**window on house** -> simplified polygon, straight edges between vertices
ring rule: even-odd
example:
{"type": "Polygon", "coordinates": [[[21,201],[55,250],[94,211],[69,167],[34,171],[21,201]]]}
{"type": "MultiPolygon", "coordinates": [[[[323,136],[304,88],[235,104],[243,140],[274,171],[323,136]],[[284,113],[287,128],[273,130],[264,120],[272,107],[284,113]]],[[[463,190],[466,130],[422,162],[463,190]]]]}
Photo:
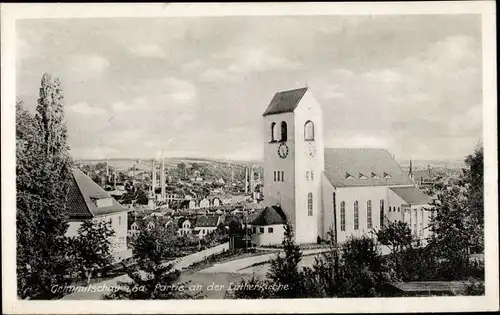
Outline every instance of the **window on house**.
{"type": "Polygon", "coordinates": [[[282,121],[281,124],[281,141],[287,141],[287,126],[286,122],[282,121]]]}
{"type": "Polygon", "coordinates": [[[277,172],[277,181],[281,181],[280,176],[281,174],[280,173],[282,172],[278,171],[277,172]]]}
{"type": "Polygon", "coordinates": [[[273,233],[273,228],[271,227],[268,228],[268,233],[273,233]]]}
{"type": "Polygon", "coordinates": [[[255,233],[256,233],[256,227],[252,227],[252,232],[255,233]]]}
{"type": "Polygon", "coordinates": [[[281,181],[284,181],[284,171],[281,171],[281,181]]]}
{"type": "Polygon", "coordinates": [[[264,227],[260,227],[259,230],[260,233],[264,233],[264,227]]]}
{"type": "Polygon", "coordinates": [[[315,172],[311,171],[311,180],[314,180],[314,173],[315,172]]]}
{"type": "Polygon", "coordinates": [[[119,217],[118,216],[119,221],[118,219],[118,225],[121,225],[121,219],[123,218],[119,217]]]}
{"type": "Polygon", "coordinates": [[[274,171],[274,179],[275,183],[277,179],[276,172],[277,171],[274,171]]]}
{"type": "Polygon", "coordinates": [[[277,123],[273,122],[271,124],[271,140],[272,142],[277,140],[276,133],[277,132],[276,129],[277,129],[276,124],[277,123]]]}
{"type": "Polygon", "coordinates": [[[306,171],[306,180],[309,180],[309,171],[306,171]]]}
{"type": "Polygon", "coordinates": [[[308,141],[314,140],[314,126],[312,121],[307,121],[304,126],[304,134],[305,140],[310,140],[308,141]]]}
{"type": "Polygon", "coordinates": [[[400,208],[399,206],[397,211],[400,212],[400,208]]]}
{"type": "Polygon", "coordinates": [[[313,195],[312,193],[308,193],[308,216],[312,216],[313,214],[313,195]]]}
{"type": "Polygon", "coordinates": [[[382,228],[384,225],[384,215],[385,217],[384,208],[384,200],[380,200],[380,227],[382,228]]]}
{"type": "Polygon", "coordinates": [[[359,206],[358,201],[355,201],[354,204],[354,230],[358,230],[359,228],[359,206]]]}
{"type": "Polygon", "coordinates": [[[367,228],[370,229],[372,228],[372,209],[371,200],[370,200],[368,201],[367,202],[367,228]]]}
{"type": "Polygon", "coordinates": [[[346,219],[345,207],[345,203],[343,200],[340,205],[340,225],[341,231],[345,231],[346,219]]]}

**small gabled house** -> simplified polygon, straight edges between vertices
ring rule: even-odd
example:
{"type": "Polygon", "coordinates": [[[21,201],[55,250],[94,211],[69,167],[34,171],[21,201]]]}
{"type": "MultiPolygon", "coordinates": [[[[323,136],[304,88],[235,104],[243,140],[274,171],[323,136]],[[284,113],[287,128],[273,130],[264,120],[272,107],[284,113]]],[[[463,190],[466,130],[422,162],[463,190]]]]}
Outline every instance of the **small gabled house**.
{"type": "Polygon", "coordinates": [[[252,244],[259,245],[274,245],[279,244],[282,242],[284,235],[286,220],[287,222],[286,216],[280,206],[267,206],[259,212],[251,216],[251,220],[249,224],[252,230],[252,244]]]}
{"type": "Polygon", "coordinates": [[[194,218],[188,218],[182,217],[184,218],[179,218],[177,222],[178,223],[177,234],[181,236],[191,234],[194,226],[196,222],[196,219],[194,218]]]}
{"type": "Polygon", "coordinates": [[[119,259],[119,257],[127,251],[127,243],[126,239],[128,223],[127,222],[127,209],[122,206],[107,192],[103,189],[88,176],[78,169],[73,169],[72,176],[67,201],[67,209],[69,217],[69,226],[66,235],[72,237],[78,235],[78,231],[84,220],[97,220],[110,222],[115,234],[110,240],[112,245],[115,259],[119,259]]]}
{"type": "Polygon", "coordinates": [[[198,232],[197,232],[199,238],[203,238],[210,233],[216,230],[218,226],[222,221],[221,220],[221,216],[201,216],[199,217],[198,217],[194,226],[194,231],[200,231],[198,232]]]}

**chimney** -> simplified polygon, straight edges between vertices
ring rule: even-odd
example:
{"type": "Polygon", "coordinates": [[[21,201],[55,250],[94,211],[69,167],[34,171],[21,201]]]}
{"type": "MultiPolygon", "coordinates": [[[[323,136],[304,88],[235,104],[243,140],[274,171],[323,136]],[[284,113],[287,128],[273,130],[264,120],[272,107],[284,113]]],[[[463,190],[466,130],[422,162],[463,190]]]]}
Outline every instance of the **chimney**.
{"type": "Polygon", "coordinates": [[[156,179],[156,169],[155,160],[153,160],[152,163],[152,194],[153,198],[155,197],[155,193],[156,179]]]}
{"type": "Polygon", "coordinates": [[[251,194],[253,195],[254,179],[254,169],[252,164],[250,167],[250,172],[249,189],[251,194]]]}
{"type": "Polygon", "coordinates": [[[160,176],[161,186],[161,196],[162,200],[165,200],[165,193],[166,195],[165,186],[165,165],[164,161],[163,152],[162,153],[162,157],[161,172],[160,176]]]}
{"type": "Polygon", "coordinates": [[[108,161],[106,158],[106,176],[109,180],[109,168],[108,161]]]}
{"type": "Polygon", "coordinates": [[[245,166],[245,194],[248,193],[248,168],[249,167],[245,166]]]}

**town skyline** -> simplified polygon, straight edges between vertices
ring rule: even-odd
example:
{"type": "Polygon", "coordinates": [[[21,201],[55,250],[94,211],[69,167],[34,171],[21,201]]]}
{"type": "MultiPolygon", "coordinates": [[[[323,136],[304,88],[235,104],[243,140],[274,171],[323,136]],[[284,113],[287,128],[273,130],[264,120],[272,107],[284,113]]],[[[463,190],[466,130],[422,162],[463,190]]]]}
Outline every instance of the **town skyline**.
{"type": "Polygon", "coordinates": [[[402,159],[462,160],[482,138],[481,21],[478,15],[452,16],[391,16],[247,17],[127,19],[62,19],[21,21],[17,22],[17,94],[31,112],[35,109],[41,74],[47,72],[61,79],[65,96],[66,115],[71,152],[75,159],[137,158],[146,159],[160,156],[162,149],[167,157],[206,158],[261,161],[263,145],[262,114],[275,92],[308,86],[323,108],[325,123],[325,147],[380,147],[402,159]],[[277,28],[280,32],[268,32],[269,28],[277,28]]]}

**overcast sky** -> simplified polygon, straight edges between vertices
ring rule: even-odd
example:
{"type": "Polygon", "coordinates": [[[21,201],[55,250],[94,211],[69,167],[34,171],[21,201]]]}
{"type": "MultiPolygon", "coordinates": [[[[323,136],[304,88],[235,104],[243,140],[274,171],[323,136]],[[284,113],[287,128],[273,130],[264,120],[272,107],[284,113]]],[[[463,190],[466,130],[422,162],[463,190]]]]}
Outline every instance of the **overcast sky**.
{"type": "Polygon", "coordinates": [[[323,106],[325,127],[325,143],[327,147],[384,147],[401,159],[463,159],[482,137],[481,19],[478,15],[436,15],[432,16],[378,16],[238,17],[134,18],[24,20],[17,23],[17,94],[34,113],[42,72],[48,72],[62,80],[65,96],[66,116],[72,153],[75,158],[111,158],[116,157],[151,158],[164,149],[166,156],[219,157],[248,160],[263,158],[262,114],[276,92],[306,86],[323,106]]]}

